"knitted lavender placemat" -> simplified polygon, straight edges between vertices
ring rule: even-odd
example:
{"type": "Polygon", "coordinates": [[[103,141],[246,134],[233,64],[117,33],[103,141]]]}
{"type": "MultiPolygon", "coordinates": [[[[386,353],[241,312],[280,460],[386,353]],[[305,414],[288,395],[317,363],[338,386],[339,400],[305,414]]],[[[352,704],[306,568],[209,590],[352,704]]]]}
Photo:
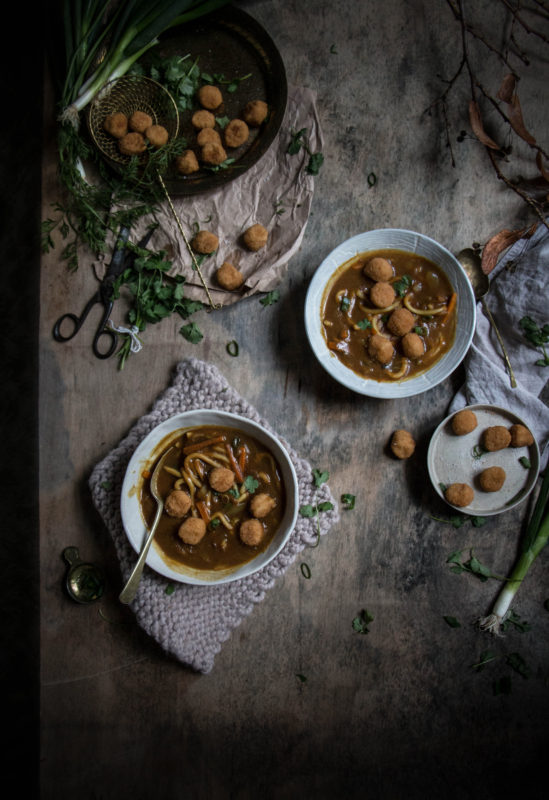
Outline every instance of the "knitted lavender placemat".
{"type": "Polygon", "coordinates": [[[285,547],[271,562],[259,571],[243,579],[212,587],[197,586],[178,583],[173,594],[166,594],[168,579],[145,567],[137,596],[131,605],[139,625],[169,653],[185,664],[202,673],[209,673],[213,667],[215,656],[231,633],[264,597],[304,548],[316,544],[319,531],[323,536],[339,518],[337,505],[327,484],[315,488],[311,465],[299,456],[256,410],[233,389],[214,365],[192,358],[183,361],[177,366],[172,384],[156,400],[151,411],[140,419],[121,442],[94,469],[89,480],[93,501],[113,539],[120,564],[123,583],[127,580],[136,560],[136,555],[125,534],[120,513],[120,493],[127,465],[136,447],[147,434],[161,422],[181,412],[202,408],[224,410],[249,418],[277,436],[287,450],[296,471],[299,487],[299,505],[331,502],[334,508],[313,517],[299,516],[295,527],[285,547]]]}

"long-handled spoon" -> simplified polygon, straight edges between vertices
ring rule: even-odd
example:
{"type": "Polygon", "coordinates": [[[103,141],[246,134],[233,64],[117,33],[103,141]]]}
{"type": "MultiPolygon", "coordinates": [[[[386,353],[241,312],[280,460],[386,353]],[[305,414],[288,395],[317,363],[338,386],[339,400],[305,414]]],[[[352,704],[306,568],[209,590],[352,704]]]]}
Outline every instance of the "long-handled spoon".
{"type": "Polygon", "coordinates": [[[172,446],[160,459],[155,468],[150,483],[151,492],[157,503],[157,509],[155,517],[147,538],[138,559],[130,576],[119,596],[119,600],[123,603],[128,604],[133,600],[137,592],[147,555],[154,537],[156,529],[164,507],[164,502],[159,492],[158,485],[159,476],[166,461],[174,449],[172,446]]]}
{"type": "Polygon", "coordinates": [[[476,299],[481,301],[483,308],[498,339],[510,377],[510,384],[512,388],[517,388],[517,383],[510,360],[503,341],[492,315],[486,303],[485,298],[489,291],[490,287],[490,281],[488,276],[482,271],[480,258],[476,252],[471,248],[467,248],[458,253],[457,258],[465,271],[471,283],[476,299]]]}

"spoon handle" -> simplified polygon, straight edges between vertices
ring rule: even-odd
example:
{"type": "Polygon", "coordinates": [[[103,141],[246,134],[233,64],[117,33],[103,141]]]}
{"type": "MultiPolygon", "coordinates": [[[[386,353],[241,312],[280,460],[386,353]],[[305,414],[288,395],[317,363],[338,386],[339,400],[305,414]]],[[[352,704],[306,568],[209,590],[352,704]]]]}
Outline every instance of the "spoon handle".
{"type": "Polygon", "coordinates": [[[134,567],[131,574],[126,583],[119,596],[119,601],[128,605],[136,596],[147,555],[154,537],[155,531],[163,509],[163,503],[159,503],[154,521],[144,546],[134,567]]]}
{"type": "Polygon", "coordinates": [[[503,341],[492,315],[484,299],[483,298],[482,304],[485,311],[496,334],[497,338],[502,350],[504,359],[510,376],[510,384],[512,388],[517,388],[517,383],[512,366],[503,341]]]}

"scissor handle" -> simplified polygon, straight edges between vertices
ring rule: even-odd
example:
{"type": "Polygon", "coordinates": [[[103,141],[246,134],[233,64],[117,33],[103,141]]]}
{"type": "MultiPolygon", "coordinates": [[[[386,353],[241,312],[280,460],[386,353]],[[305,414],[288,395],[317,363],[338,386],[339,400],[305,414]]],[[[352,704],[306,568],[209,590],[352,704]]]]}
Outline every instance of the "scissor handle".
{"type": "Polygon", "coordinates": [[[116,351],[118,340],[118,336],[114,331],[106,327],[113,305],[112,300],[108,301],[105,300],[105,309],[101,320],[98,326],[93,340],[92,347],[95,356],[100,359],[108,359],[116,351]],[[99,347],[99,341],[106,336],[109,340],[108,347],[104,350],[99,347]]]}
{"type": "Polygon", "coordinates": [[[53,330],[53,336],[56,341],[63,342],[70,340],[74,337],[81,327],[84,321],[84,316],[78,317],[72,313],[66,313],[59,318],[54,325],[53,330]],[[66,334],[61,333],[61,328],[69,319],[72,324],[72,330],[66,334]]]}

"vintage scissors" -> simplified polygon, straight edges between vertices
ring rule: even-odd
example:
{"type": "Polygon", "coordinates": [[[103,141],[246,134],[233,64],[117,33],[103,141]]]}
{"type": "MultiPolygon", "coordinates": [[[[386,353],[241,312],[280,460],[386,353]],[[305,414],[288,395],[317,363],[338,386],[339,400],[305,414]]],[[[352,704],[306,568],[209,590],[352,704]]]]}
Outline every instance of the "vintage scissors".
{"type": "MultiPolygon", "coordinates": [[[[98,290],[89,300],[79,317],[72,313],[66,313],[59,318],[53,328],[53,336],[56,341],[65,342],[73,338],[78,332],[84,323],[90,311],[96,303],[102,304],[104,309],[93,340],[92,348],[96,358],[107,359],[114,353],[117,347],[118,334],[107,326],[114,302],[113,294],[115,280],[136,259],[136,254],[127,250],[126,245],[129,235],[129,228],[121,227],[110,264],[98,290]],[[72,324],[72,329],[67,333],[62,333],[61,328],[64,324],[66,329],[69,324],[72,324]],[[108,347],[100,348],[99,343],[101,339],[108,341],[108,347]]],[[[155,228],[151,228],[138,244],[139,248],[145,248],[155,228]]]]}

